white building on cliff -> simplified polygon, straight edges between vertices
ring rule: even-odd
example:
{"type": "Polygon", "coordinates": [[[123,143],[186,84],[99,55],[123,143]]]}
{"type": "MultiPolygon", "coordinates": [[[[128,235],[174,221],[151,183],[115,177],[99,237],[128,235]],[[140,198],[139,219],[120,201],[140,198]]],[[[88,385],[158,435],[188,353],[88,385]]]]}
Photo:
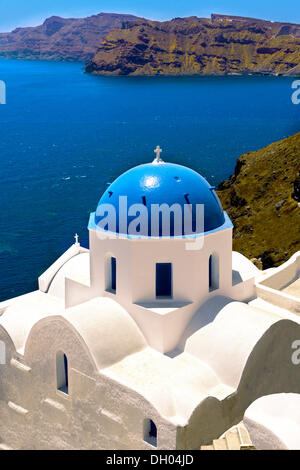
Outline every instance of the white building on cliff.
{"type": "MultiPolygon", "coordinates": [[[[232,250],[232,224],[222,208],[213,188],[198,174],[188,168],[156,160],[152,163],[136,167],[123,174],[107,188],[89,222],[90,250],[81,247],[77,240],[39,279],[40,290],[0,303],[0,339],[5,347],[5,359],[0,367],[0,447],[19,449],[199,449],[201,445],[209,444],[242,419],[246,409],[259,397],[277,393],[300,393],[300,367],[292,359],[295,342],[300,339],[300,291],[299,287],[300,253],[296,254],[282,267],[261,272],[248,259],[232,250]],[[203,229],[197,233],[188,232],[183,236],[165,237],[160,228],[155,237],[147,232],[152,223],[151,212],[140,236],[128,234],[128,227],[117,220],[114,232],[105,236],[101,221],[109,203],[119,215],[122,197],[126,197],[127,205],[142,204],[146,209],[155,204],[178,205],[184,213],[185,206],[204,205],[203,229]]],[[[129,214],[128,224],[134,220],[134,211],[129,214]]],[[[171,232],[175,230],[175,223],[171,221],[171,232]]]]}

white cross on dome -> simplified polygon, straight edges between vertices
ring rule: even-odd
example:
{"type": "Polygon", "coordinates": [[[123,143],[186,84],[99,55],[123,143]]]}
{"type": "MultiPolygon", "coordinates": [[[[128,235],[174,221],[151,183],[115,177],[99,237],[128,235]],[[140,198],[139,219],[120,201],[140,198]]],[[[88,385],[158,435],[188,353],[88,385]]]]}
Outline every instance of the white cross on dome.
{"type": "Polygon", "coordinates": [[[162,151],[162,150],[159,145],[154,149],[154,153],[156,153],[156,158],[154,159],[153,164],[159,164],[164,163],[164,162],[160,156],[160,155],[162,151]]]}

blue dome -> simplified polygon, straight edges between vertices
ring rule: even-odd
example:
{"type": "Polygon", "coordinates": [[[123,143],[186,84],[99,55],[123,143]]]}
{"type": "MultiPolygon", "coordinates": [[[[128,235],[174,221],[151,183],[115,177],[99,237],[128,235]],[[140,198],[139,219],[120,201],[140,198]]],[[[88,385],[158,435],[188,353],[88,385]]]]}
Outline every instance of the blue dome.
{"type": "MultiPolygon", "coordinates": [[[[174,204],[179,204],[184,215],[184,206],[191,208],[192,228],[191,233],[203,233],[203,226],[201,231],[196,230],[196,204],[204,205],[204,232],[210,231],[216,229],[224,224],[225,220],[222,207],[213,187],[198,173],[186,167],[176,164],[168,163],[156,164],[151,163],[140,165],[131,169],[123,174],[110,184],[100,200],[95,215],[95,223],[98,224],[104,217],[103,213],[99,215],[101,206],[105,204],[112,204],[115,208],[117,217],[116,230],[117,233],[124,233],[124,229],[120,229],[118,220],[119,210],[119,196],[127,196],[127,206],[128,208],[134,204],[142,204],[148,208],[148,235],[151,235],[150,231],[151,225],[151,213],[150,209],[152,204],[166,204],[171,207],[174,204]]],[[[174,227],[171,219],[171,231],[170,236],[174,236],[174,227]]],[[[135,217],[128,217],[128,225],[135,217]]],[[[183,232],[187,235],[189,235],[188,231],[183,232]]],[[[182,218],[182,224],[184,224],[184,218],[182,218]]],[[[159,235],[162,236],[161,228],[159,235]]]]}

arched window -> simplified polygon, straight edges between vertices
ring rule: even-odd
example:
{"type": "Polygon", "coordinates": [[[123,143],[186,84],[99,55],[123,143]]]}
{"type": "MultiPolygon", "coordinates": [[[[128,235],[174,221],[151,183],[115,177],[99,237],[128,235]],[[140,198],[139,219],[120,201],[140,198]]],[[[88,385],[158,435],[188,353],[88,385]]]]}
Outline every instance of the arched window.
{"type": "Polygon", "coordinates": [[[57,389],[67,394],[68,394],[68,363],[67,356],[62,352],[58,352],[56,356],[56,365],[57,385],[57,389]]]}
{"type": "Polygon", "coordinates": [[[116,258],[110,255],[108,255],[106,259],[105,273],[106,281],[106,290],[113,293],[116,293],[116,285],[117,267],[117,263],[116,258]]]}
{"type": "Polygon", "coordinates": [[[211,291],[215,290],[219,288],[219,258],[217,254],[211,254],[209,258],[209,290],[211,291]]]}
{"type": "Polygon", "coordinates": [[[157,263],[156,266],[156,297],[172,297],[172,264],[170,263],[157,263]]]}
{"type": "Polygon", "coordinates": [[[143,433],[144,431],[144,441],[148,443],[154,447],[157,447],[157,428],[154,422],[150,419],[145,419],[144,422],[143,433]]]}

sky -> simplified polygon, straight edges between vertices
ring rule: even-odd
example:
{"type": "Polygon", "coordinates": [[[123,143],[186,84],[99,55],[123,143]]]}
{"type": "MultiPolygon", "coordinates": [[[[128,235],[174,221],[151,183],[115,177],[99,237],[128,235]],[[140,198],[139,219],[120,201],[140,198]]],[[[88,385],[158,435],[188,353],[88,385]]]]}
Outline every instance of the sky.
{"type": "Polygon", "coordinates": [[[192,16],[207,17],[212,13],[218,13],[247,16],[277,21],[300,23],[300,15],[299,0],[288,0],[284,2],[277,0],[204,0],[125,0],[18,0],[0,0],[0,31],[5,32],[21,26],[35,26],[42,23],[48,17],[54,15],[65,17],[83,17],[102,12],[129,13],[155,20],[167,20],[176,17],[192,16]]]}

